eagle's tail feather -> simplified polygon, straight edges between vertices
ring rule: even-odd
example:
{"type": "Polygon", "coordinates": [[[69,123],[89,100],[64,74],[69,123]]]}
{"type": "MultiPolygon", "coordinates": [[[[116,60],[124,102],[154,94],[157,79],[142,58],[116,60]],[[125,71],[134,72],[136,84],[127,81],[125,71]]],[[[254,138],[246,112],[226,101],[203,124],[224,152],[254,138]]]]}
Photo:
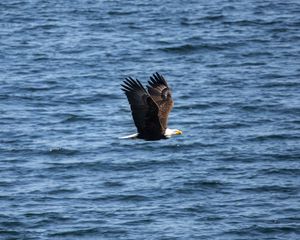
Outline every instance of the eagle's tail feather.
{"type": "Polygon", "coordinates": [[[138,133],[136,133],[134,134],[122,137],[119,137],[119,139],[136,139],[138,135],[138,133]]]}

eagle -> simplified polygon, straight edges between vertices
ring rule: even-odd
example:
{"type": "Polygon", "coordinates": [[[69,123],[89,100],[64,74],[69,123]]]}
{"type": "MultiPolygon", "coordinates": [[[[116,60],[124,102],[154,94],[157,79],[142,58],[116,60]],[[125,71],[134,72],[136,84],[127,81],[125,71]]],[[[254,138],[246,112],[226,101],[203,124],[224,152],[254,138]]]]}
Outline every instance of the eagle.
{"type": "Polygon", "coordinates": [[[173,135],[178,135],[182,134],[182,131],[177,129],[170,129],[167,127],[168,123],[168,116],[173,107],[174,104],[171,91],[164,77],[157,72],[151,76],[147,86],[147,91],[138,79],[135,80],[131,77],[127,77],[123,82],[121,90],[125,92],[126,95],[131,108],[132,116],[138,133],[123,137],[121,138],[130,138],[132,139],[137,138],[151,141],[170,138],[173,135]]]}

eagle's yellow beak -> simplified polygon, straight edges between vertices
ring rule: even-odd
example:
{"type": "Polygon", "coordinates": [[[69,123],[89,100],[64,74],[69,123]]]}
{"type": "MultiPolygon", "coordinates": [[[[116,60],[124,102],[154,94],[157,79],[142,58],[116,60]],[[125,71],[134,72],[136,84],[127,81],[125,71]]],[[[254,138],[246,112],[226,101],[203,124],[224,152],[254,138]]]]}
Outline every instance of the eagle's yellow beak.
{"type": "Polygon", "coordinates": [[[184,133],[180,130],[177,130],[175,133],[176,135],[180,135],[184,133]]]}

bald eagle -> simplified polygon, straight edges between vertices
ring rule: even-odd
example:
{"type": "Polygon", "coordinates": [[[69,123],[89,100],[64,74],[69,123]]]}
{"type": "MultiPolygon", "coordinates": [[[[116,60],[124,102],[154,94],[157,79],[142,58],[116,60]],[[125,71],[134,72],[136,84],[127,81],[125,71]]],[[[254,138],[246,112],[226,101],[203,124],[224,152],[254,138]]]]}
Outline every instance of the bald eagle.
{"type": "Polygon", "coordinates": [[[146,89],[142,85],[139,80],[129,77],[121,84],[122,88],[126,95],[131,108],[133,119],[138,132],[138,133],[124,137],[122,138],[138,138],[146,140],[157,140],[169,138],[173,135],[178,135],[182,134],[182,131],[175,129],[171,129],[167,128],[168,116],[174,105],[170,89],[164,77],[158,73],[152,75],[146,89]]]}

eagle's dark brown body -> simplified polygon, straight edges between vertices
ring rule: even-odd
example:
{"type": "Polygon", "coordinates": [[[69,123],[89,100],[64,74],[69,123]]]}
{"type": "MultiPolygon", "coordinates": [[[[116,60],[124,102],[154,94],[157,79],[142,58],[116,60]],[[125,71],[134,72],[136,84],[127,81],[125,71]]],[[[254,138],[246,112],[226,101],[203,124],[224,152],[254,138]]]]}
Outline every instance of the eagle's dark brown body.
{"type": "Polygon", "coordinates": [[[150,81],[148,81],[147,90],[143,87],[139,80],[128,77],[121,86],[127,97],[131,108],[133,119],[138,131],[137,137],[142,139],[149,140],[158,140],[166,138],[165,134],[167,127],[168,120],[168,116],[174,104],[172,99],[171,92],[166,81],[162,75],[157,73],[150,77],[150,81]]]}

